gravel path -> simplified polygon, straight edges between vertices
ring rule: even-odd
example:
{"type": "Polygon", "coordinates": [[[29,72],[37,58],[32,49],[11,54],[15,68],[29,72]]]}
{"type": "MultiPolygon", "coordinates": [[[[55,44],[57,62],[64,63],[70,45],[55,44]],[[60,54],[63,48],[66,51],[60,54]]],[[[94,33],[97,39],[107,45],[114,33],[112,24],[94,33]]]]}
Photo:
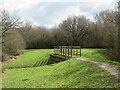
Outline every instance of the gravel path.
{"type": "Polygon", "coordinates": [[[120,77],[118,73],[120,72],[116,69],[111,67],[107,64],[101,62],[97,62],[92,60],[81,57],[73,56],[73,58],[75,58],[79,60],[85,61],[97,64],[97,65],[105,70],[106,70],[111,73],[111,75],[117,76],[115,77],[118,79],[120,79],[120,77]]]}

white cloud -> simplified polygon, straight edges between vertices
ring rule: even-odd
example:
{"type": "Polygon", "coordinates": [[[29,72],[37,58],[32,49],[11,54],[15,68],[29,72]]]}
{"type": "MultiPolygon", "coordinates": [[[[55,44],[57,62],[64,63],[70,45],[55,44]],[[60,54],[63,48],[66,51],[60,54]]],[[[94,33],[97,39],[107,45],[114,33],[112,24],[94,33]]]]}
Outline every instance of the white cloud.
{"type": "Polygon", "coordinates": [[[24,0],[1,0],[0,3],[0,7],[1,5],[2,9],[7,9],[5,10],[12,11],[18,9],[22,9],[29,8],[40,1],[41,0],[28,0],[30,1],[24,0]]]}
{"type": "Polygon", "coordinates": [[[47,2],[75,2],[88,3],[88,2],[91,3],[108,4],[111,5],[113,3],[117,1],[118,0],[106,0],[108,1],[102,0],[68,0],[70,1],[66,0],[0,0],[0,6],[4,9],[6,9],[11,11],[16,9],[20,9],[29,8],[36,4],[36,3],[47,2]]]}
{"type": "Polygon", "coordinates": [[[61,0],[0,0],[0,5],[1,9],[5,9],[8,10],[11,14],[20,16],[23,20],[27,19],[28,21],[29,19],[37,25],[44,25],[48,27],[52,27],[52,26],[56,25],[69,16],[76,15],[84,15],[89,18],[93,19],[93,15],[96,13],[100,12],[101,10],[110,9],[114,9],[115,3],[118,1],[116,0],[84,0],[63,0],[65,1],[61,0]]]}
{"type": "Polygon", "coordinates": [[[54,20],[54,23],[59,23],[63,20],[67,18],[69,16],[75,15],[79,15],[79,6],[77,5],[75,6],[69,6],[65,8],[63,9],[65,10],[60,10],[56,12],[55,16],[57,16],[54,18],[58,20],[54,20]]]}

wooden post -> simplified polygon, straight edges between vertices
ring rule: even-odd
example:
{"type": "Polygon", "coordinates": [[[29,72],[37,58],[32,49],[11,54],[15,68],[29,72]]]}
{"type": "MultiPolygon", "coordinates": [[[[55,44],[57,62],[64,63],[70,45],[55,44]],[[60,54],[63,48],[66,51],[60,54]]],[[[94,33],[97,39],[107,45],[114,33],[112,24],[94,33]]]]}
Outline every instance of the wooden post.
{"type": "Polygon", "coordinates": [[[59,53],[59,46],[57,46],[58,51],[56,52],[59,53]]]}
{"type": "Polygon", "coordinates": [[[59,53],[59,46],[57,46],[57,53],[59,53]]]}
{"type": "Polygon", "coordinates": [[[76,57],[78,54],[78,49],[76,47],[76,57]]]}
{"type": "Polygon", "coordinates": [[[66,54],[66,45],[65,47],[65,56],[66,54]]]}
{"type": "Polygon", "coordinates": [[[58,47],[59,51],[59,55],[61,52],[60,46],[58,46],[58,47]]]}
{"type": "Polygon", "coordinates": [[[62,46],[60,46],[61,56],[62,54],[62,46]]]}
{"type": "Polygon", "coordinates": [[[66,45],[65,47],[65,56],[66,54],[66,45]]]}
{"type": "Polygon", "coordinates": [[[67,55],[67,45],[65,49],[66,49],[66,57],[67,55]]]}
{"type": "Polygon", "coordinates": [[[63,56],[64,54],[64,45],[63,47],[63,56]]]}
{"type": "Polygon", "coordinates": [[[75,49],[75,57],[76,55],[77,50],[76,52],[76,46],[75,49]]]}
{"type": "Polygon", "coordinates": [[[65,56],[66,54],[66,45],[65,47],[65,56]]]}
{"type": "Polygon", "coordinates": [[[56,45],[56,55],[58,51],[57,46],[56,45]]]}
{"type": "Polygon", "coordinates": [[[81,57],[82,50],[81,52],[81,47],[79,46],[54,46],[54,52],[55,54],[59,54],[69,56],[73,57],[71,56],[75,55],[77,55],[75,56],[80,55],[81,57]]]}
{"type": "Polygon", "coordinates": [[[58,46],[58,53],[60,53],[60,46],[58,46]]]}
{"type": "Polygon", "coordinates": [[[63,53],[63,45],[62,48],[62,53],[61,56],[63,53]]]}
{"type": "Polygon", "coordinates": [[[67,57],[68,55],[68,45],[67,47],[67,57]]]}
{"type": "Polygon", "coordinates": [[[65,56],[66,54],[66,45],[65,47],[65,56]]]}
{"type": "Polygon", "coordinates": [[[69,45],[68,47],[68,57],[69,55],[69,45]]]}
{"type": "Polygon", "coordinates": [[[73,50],[73,54],[74,56],[76,52],[75,51],[74,47],[72,48],[73,50]]]}
{"type": "Polygon", "coordinates": [[[80,58],[81,56],[81,45],[80,47],[80,58]]]}
{"type": "Polygon", "coordinates": [[[72,48],[72,55],[74,55],[74,48],[72,48]]]}
{"type": "Polygon", "coordinates": [[[71,58],[72,56],[72,45],[71,47],[71,58]]]}

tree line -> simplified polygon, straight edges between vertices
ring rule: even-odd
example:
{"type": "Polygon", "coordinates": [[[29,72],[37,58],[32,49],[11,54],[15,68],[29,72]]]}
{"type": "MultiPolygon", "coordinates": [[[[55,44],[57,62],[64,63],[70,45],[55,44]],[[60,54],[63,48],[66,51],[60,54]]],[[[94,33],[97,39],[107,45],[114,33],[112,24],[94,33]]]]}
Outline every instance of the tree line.
{"type": "Polygon", "coordinates": [[[118,18],[118,11],[106,10],[100,12],[94,16],[94,20],[87,19],[85,16],[73,16],[69,17],[61,22],[58,26],[59,27],[54,27],[49,29],[45,27],[39,26],[34,26],[33,28],[33,23],[27,21],[23,23],[20,18],[11,16],[9,14],[7,11],[4,10],[0,12],[0,14],[1,32],[0,37],[2,37],[2,39],[1,44],[2,44],[3,60],[8,58],[6,57],[9,55],[17,55],[21,54],[23,49],[44,49],[53,48],[53,46],[72,46],[70,45],[77,46],[75,45],[80,46],[83,48],[104,48],[109,50],[112,54],[111,53],[112,57],[110,58],[113,58],[117,60],[120,60],[120,57],[116,56],[117,55],[116,52],[119,51],[115,47],[119,44],[116,38],[118,37],[117,32],[118,34],[118,27],[119,23],[118,18]]]}

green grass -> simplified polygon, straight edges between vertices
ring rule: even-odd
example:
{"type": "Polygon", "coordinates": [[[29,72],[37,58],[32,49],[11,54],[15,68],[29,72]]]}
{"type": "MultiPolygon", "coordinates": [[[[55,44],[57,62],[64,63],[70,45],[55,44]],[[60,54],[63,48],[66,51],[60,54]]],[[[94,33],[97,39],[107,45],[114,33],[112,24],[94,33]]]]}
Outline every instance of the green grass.
{"type": "Polygon", "coordinates": [[[99,62],[103,62],[108,64],[114,67],[114,68],[118,68],[118,67],[120,64],[120,62],[113,60],[112,60],[108,58],[104,55],[107,51],[106,49],[82,49],[82,57],[86,58],[99,62]]]}
{"type": "MultiPolygon", "coordinates": [[[[83,61],[78,60],[71,58],[58,55],[53,55],[56,56],[64,58],[67,58],[68,60],[53,64],[41,66],[39,67],[25,68],[7,69],[6,70],[3,74],[3,80],[2,84],[3,88],[116,88],[120,87],[120,85],[117,81],[114,76],[110,75],[110,73],[102,69],[95,64],[83,61]]],[[[34,50],[26,51],[23,55],[19,56],[19,58],[8,63],[4,63],[3,67],[16,67],[21,66],[19,67],[29,66],[27,65],[32,66],[34,65],[36,61],[42,61],[48,59],[52,53],[51,54],[52,48],[51,50],[47,49],[42,49],[40,50],[34,50]]],[[[88,49],[84,50],[83,54],[85,57],[85,51],[87,54],[88,50],[88,49]]],[[[94,59],[97,57],[93,58],[94,59]]],[[[94,50],[93,51],[94,53],[94,50]]]]}
{"type": "Polygon", "coordinates": [[[50,65],[43,66],[39,67],[32,68],[16,69],[7,70],[4,74],[3,79],[3,87],[6,88],[26,88],[104,88],[119,87],[117,81],[113,80],[114,77],[110,75],[111,74],[103,70],[96,65],[91,63],[86,62],[74,59],[69,59],[69,60],[62,62],[50,65]]]}
{"type": "MultiPolygon", "coordinates": [[[[82,57],[93,60],[98,62],[102,62],[108,64],[112,67],[118,69],[119,67],[117,66],[120,66],[120,62],[115,60],[113,60],[109,58],[107,57],[109,56],[105,56],[108,54],[108,50],[104,49],[97,49],[89,48],[87,49],[86,47],[85,49],[81,49],[82,54],[81,55],[81,57],[82,57]]],[[[76,49],[73,49],[73,56],[76,56],[76,52],[76,49]]],[[[78,54],[80,54],[79,52],[81,51],[78,50],[78,54]]],[[[78,56],[80,56],[80,55],[77,55],[78,56]]]]}
{"type": "Polygon", "coordinates": [[[9,68],[22,67],[30,67],[35,65],[37,61],[38,63],[38,61],[41,62],[41,64],[46,62],[44,61],[47,61],[52,53],[51,54],[52,50],[53,49],[39,49],[37,50],[25,50],[24,54],[20,55],[17,59],[13,59],[12,61],[5,63],[7,62],[3,63],[3,67],[5,68],[9,68]]]}

